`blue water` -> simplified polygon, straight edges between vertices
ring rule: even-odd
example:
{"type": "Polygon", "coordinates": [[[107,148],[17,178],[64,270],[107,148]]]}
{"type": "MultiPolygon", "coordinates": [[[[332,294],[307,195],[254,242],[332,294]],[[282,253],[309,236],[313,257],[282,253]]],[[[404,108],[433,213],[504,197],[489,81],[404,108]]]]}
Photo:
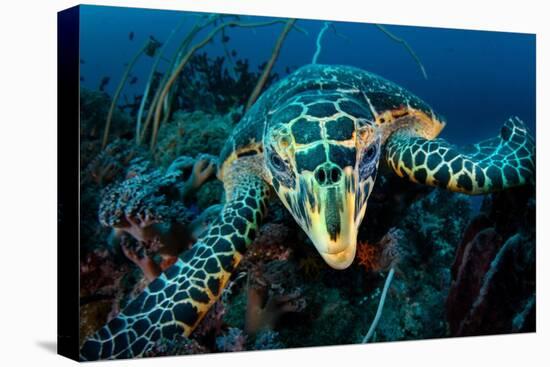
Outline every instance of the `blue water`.
{"type": "MultiPolygon", "coordinates": [[[[523,119],[534,136],[535,132],[535,35],[500,32],[474,31],[387,25],[387,29],[409,43],[425,66],[429,79],[424,79],[416,63],[403,46],[391,40],[372,24],[333,22],[337,34],[330,28],[324,35],[318,63],[353,65],[383,76],[405,87],[422,98],[447,119],[448,124],[441,136],[457,144],[470,143],[496,135],[504,120],[511,115],[516,115],[523,119]]],[[[109,7],[81,6],[81,59],[85,60],[81,66],[82,86],[96,90],[102,77],[109,75],[112,79],[105,90],[112,95],[127,63],[151,35],[162,42],[183,19],[185,23],[166,49],[169,57],[196,21],[196,17],[186,12],[109,7]],[[132,41],[129,36],[131,31],[134,36],[132,41]]],[[[284,25],[277,24],[265,28],[249,29],[230,28],[226,33],[230,38],[228,48],[237,52],[237,58],[247,58],[254,70],[269,58],[274,44],[284,25]]],[[[323,21],[299,20],[296,24],[309,34],[293,31],[289,33],[274,69],[279,75],[284,76],[286,67],[297,67],[311,62],[318,32],[323,26],[323,21]]],[[[138,61],[132,74],[139,78],[135,84],[126,86],[123,94],[132,101],[134,95],[142,94],[153,59],[144,57],[138,61]]],[[[202,49],[212,56],[224,56],[219,36],[215,42],[202,49]]],[[[271,18],[245,16],[241,21],[265,21],[271,18]]],[[[202,31],[196,39],[201,39],[207,33],[202,31]]],[[[166,67],[167,62],[161,62],[160,70],[166,67]]]]}

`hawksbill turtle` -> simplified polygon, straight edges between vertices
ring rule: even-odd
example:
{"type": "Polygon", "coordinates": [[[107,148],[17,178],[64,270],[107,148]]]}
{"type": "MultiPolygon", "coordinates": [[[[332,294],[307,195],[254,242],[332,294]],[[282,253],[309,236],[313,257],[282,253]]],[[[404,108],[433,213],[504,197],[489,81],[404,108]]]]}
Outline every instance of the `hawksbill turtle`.
{"type": "Polygon", "coordinates": [[[181,255],[177,262],[156,279],[115,318],[86,340],[80,351],[81,360],[140,357],[160,338],[172,338],[177,334],[190,335],[219,296],[255,235],[266,212],[268,201],[277,196],[307,234],[326,263],[336,269],[346,269],[355,257],[357,232],[366,211],[368,198],[374,186],[380,161],[385,162],[394,173],[416,183],[440,187],[451,191],[469,194],[485,194],[533,182],[535,172],[534,141],[519,118],[513,116],[505,122],[498,136],[464,148],[458,148],[437,137],[445,125],[444,120],[426,103],[403,88],[381,77],[354,67],[316,64],[302,67],[267,90],[244,116],[227,141],[220,155],[218,177],[225,185],[226,205],[211,226],[192,248],[181,255]]]}

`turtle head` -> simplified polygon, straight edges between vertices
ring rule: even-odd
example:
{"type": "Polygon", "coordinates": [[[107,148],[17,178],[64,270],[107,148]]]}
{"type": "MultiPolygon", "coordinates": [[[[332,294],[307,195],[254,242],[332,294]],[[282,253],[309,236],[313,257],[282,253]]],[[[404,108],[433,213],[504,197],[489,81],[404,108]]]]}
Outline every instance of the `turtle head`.
{"type": "Polygon", "coordinates": [[[284,123],[268,124],[264,136],[265,165],[268,169],[270,182],[281,200],[301,227],[307,234],[324,260],[334,269],[345,269],[351,264],[355,256],[358,229],[366,211],[367,201],[375,181],[381,149],[381,141],[372,124],[367,121],[360,121],[342,113],[323,119],[306,116],[298,116],[284,123]]]}

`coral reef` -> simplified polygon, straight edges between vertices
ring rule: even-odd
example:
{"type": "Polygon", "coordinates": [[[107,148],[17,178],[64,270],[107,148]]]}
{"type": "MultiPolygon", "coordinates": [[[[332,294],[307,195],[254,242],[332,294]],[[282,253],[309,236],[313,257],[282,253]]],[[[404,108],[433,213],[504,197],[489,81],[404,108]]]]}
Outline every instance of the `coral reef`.
{"type": "Polygon", "coordinates": [[[167,266],[183,251],[191,246],[192,238],[188,228],[192,215],[183,203],[206,180],[214,173],[215,162],[209,156],[199,156],[196,160],[186,156],[182,156],[172,162],[168,169],[150,169],[150,161],[134,161],[127,173],[127,179],[106,189],[99,210],[99,222],[105,226],[113,229],[112,240],[118,240],[125,255],[140,268],[149,280],[155,279],[163,269],[151,257],[158,252],[167,266]],[[129,242],[126,236],[131,236],[136,242],[129,242]]]}
{"type": "MultiPolygon", "coordinates": [[[[369,203],[365,220],[359,230],[356,260],[350,268],[339,272],[329,268],[314,249],[312,243],[279,201],[270,202],[267,216],[220,299],[216,302],[190,337],[159,340],[146,356],[158,356],[358,343],[364,338],[375,316],[390,268],[393,278],[378,325],[370,337],[376,342],[453,336],[532,331],[535,325],[534,226],[535,199],[532,186],[492,195],[485,199],[480,213],[473,217],[469,199],[462,195],[410,183],[397,177],[382,164],[369,203]]],[[[236,54],[226,52],[226,57],[211,58],[205,53],[192,55],[166,95],[167,106],[142,103],[143,108],[158,108],[156,144],[151,151],[138,144],[152,134],[146,126],[135,128],[134,117],[140,96],[126,106],[116,105],[106,93],[81,89],[81,202],[86,209],[82,212],[81,305],[81,337],[85,338],[112,317],[166,268],[202,234],[220,211],[224,198],[223,184],[214,178],[220,150],[245,110],[244,106],[261,80],[260,90],[278,79],[267,63],[252,72],[247,60],[238,60],[229,68],[236,54]],[[112,106],[108,145],[101,149],[101,136],[110,107],[112,106]]],[[[168,77],[153,70],[149,86],[154,92],[163,88],[168,77]]],[[[153,56],[160,45],[157,40],[154,48],[141,51],[153,56]]],[[[387,35],[408,48],[403,41],[387,35]]]]}
{"type": "Polygon", "coordinates": [[[452,269],[452,284],[446,304],[451,335],[456,336],[535,331],[535,237],[534,226],[535,210],[534,187],[527,186],[492,195],[484,200],[480,214],[472,219],[459,246],[452,269]]]}

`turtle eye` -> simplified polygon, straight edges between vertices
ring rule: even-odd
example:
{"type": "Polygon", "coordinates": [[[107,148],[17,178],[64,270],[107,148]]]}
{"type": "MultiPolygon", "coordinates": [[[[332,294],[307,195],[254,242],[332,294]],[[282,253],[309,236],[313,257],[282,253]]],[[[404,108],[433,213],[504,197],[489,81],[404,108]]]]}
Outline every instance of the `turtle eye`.
{"type": "Polygon", "coordinates": [[[364,179],[370,176],[375,173],[378,165],[378,144],[376,143],[371,144],[362,155],[359,166],[359,171],[360,179],[364,179]]]}
{"type": "Polygon", "coordinates": [[[276,154],[272,154],[271,157],[271,163],[274,168],[279,171],[284,171],[286,166],[285,165],[284,161],[276,154]]]}
{"type": "Polygon", "coordinates": [[[366,159],[370,159],[374,158],[376,151],[376,147],[373,145],[371,145],[365,153],[365,157],[366,159]]]}
{"type": "Polygon", "coordinates": [[[284,160],[275,152],[268,148],[267,158],[268,156],[268,161],[273,178],[276,181],[280,184],[286,187],[291,188],[295,186],[295,176],[293,172],[290,167],[289,163],[284,160]]]}

